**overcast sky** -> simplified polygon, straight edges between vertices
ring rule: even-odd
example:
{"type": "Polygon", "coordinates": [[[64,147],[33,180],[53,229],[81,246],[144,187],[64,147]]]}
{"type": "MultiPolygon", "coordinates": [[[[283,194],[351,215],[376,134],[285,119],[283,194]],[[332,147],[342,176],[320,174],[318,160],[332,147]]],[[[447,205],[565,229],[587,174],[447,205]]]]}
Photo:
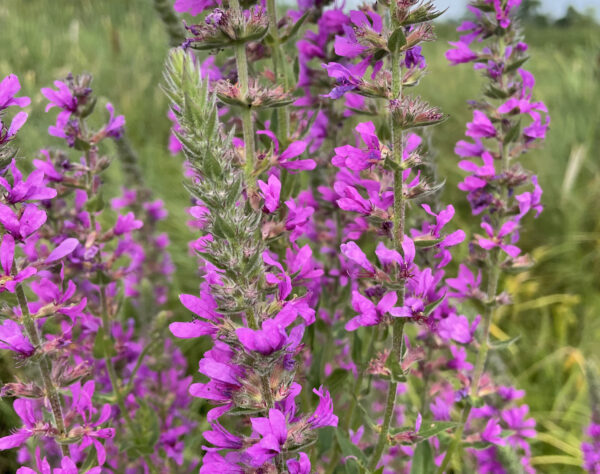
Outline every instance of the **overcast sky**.
{"type": "MultiPolygon", "coordinates": [[[[595,14],[596,18],[600,18],[600,0],[542,0],[542,12],[556,18],[562,17],[570,5],[573,6],[582,12],[587,8],[591,7],[595,7],[595,14]]],[[[435,0],[434,3],[438,9],[449,8],[445,16],[453,18],[459,18],[464,13],[468,0],[435,0]]]]}

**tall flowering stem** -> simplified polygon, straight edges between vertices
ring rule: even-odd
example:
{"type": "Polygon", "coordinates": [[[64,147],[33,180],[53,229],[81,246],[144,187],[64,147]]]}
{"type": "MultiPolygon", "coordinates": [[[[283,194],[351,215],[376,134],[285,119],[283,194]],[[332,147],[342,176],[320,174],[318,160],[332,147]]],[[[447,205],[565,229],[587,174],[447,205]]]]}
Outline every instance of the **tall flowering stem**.
{"type": "MultiPolygon", "coordinates": [[[[402,161],[403,163],[403,125],[398,114],[390,113],[391,147],[391,152],[395,166],[393,173],[394,194],[393,215],[393,237],[394,249],[399,253],[403,253],[402,244],[404,242],[406,203],[404,192],[402,161]]],[[[369,465],[370,470],[375,470],[388,441],[389,431],[396,404],[396,400],[398,385],[398,381],[390,381],[389,385],[381,430],[369,465]]],[[[402,53],[395,45],[390,48],[390,64],[392,81],[391,100],[393,104],[402,104],[402,53]]],[[[407,321],[403,318],[395,318],[392,324],[392,347],[390,357],[402,365],[403,339],[404,326],[407,321]]],[[[404,32],[396,14],[398,6],[395,0],[391,0],[390,5],[390,15],[392,31],[404,32]]],[[[405,279],[400,275],[400,284],[397,290],[398,300],[397,304],[403,307],[405,299],[405,279]]]]}
{"type": "MultiPolygon", "coordinates": [[[[270,175],[267,182],[258,181],[264,203],[263,211],[258,210],[252,194],[248,190],[246,167],[240,155],[245,147],[235,145],[232,130],[228,133],[218,117],[216,102],[219,93],[209,93],[209,84],[192,58],[180,49],[170,53],[166,68],[164,89],[180,127],[178,138],[183,146],[192,180],[188,188],[197,201],[193,214],[199,218],[198,227],[208,232],[192,245],[200,257],[200,269],[204,279],[200,289],[201,296],[180,295],[182,303],[200,318],[190,322],[172,323],[170,328],[175,336],[185,338],[211,335],[214,345],[199,362],[199,371],[210,378],[210,382],[191,384],[191,395],[210,400],[217,404],[207,415],[212,428],[202,434],[212,446],[202,460],[201,473],[211,473],[226,467],[234,472],[253,469],[283,473],[297,468],[310,469],[309,457],[302,451],[297,461],[293,456],[315,441],[315,428],[337,425],[329,393],[321,387],[312,391],[320,398],[314,415],[307,416],[298,414],[295,399],[302,389],[295,379],[296,356],[301,349],[300,342],[306,326],[315,322],[315,311],[309,305],[311,294],[301,297],[291,295],[293,287],[304,287],[304,280],[290,278],[297,271],[311,273],[311,259],[303,258],[300,267],[284,268],[276,254],[267,250],[260,228],[269,225],[269,217],[279,206],[281,184],[275,175],[270,175]],[[225,412],[243,419],[235,435],[226,430],[218,421],[225,412]],[[220,449],[230,451],[225,458],[219,454],[220,449]],[[252,428],[251,434],[245,431],[248,425],[252,428]]],[[[310,257],[310,247],[304,247],[304,257],[310,257]]],[[[287,252],[286,257],[295,260],[293,253],[287,252]]],[[[293,209],[293,199],[288,206],[293,209]]]]}
{"type": "MultiPolygon", "coordinates": [[[[423,205],[424,209],[438,220],[435,230],[428,224],[424,224],[425,233],[412,228],[413,239],[406,232],[406,206],[410,199],[423,199],[439,190],[442,185],[424,180],[420,168],[422,160],[418,150],[422,138],[413,133],[405,135],[404,130],[424,127],[442,122],[445,115],[417,97],[403,96],[404,85],[417,85],[426,64],[418,44],[435,39],[430,22],[440,14],[430,2],[399,1],[390,3],[388,24],[384,26],[383,15],[368,6],[350,13],[350,24],[343,27],[344,35],[335,37],[335,51],[345,62],[330,62],[322,66],[338,82],[327,96],[335,100],[349,93],[385,102],[389,114],[383,118],[388,121],[391,138],[388,146],[380,141],[373,122],[361,123],[355,128],[367,149],[348,145],[336,147],[332,163],[341,170],[334,185],[337,206],[344,211],[359,213],[365,220],[353,229],[345,228],[341,252],[347,260],[346,271],[353,277],[352,306],[360,314],[346,324],[346,330],[354,331],[363,326],[391,325],[391,345],[369,363],[369,372],[388,379],[382,422],[375,431],[377,435],[371,456],[365,467],[373,472],[379,466],[386,447],[395,443],[391,434],[391,427],[397,407],[396,399],[402,383],[407,380],[409,363],[404,362],[403,333],[406,322],[416,322],[434,330],[435,319],[431,314],[444,298],[444,289],[437,286],[443,274],[433,276],[431,268],[418,268],[416,247],[442,249],[434,257],[441,259],[438,268],[444,266],[451,258],[447,248],[460,242],[464,237],[462,231],[443,237],[440,232],[455,211],[449,206],[443,217],[432,212],[429,206],[423,205]],[[372,263],[356,241],[363,232],[382,238],[375,251],[379,264],[372,263]],[[365,296],[355,289],[365,285],[365,296]],[[356,64],[346,62],[352,58],[361,58],[356,64]],[[386,247],[385,239],[392,240],[392,248],[386,247]],[[359,190],[365,189],[367,198],[359,190]]],[[[415,426],[418,433],[421,418],[419,414],[415,426]]],[[[337,451],[330,465],[330,473],[336,461],[337,451]]],[[[366,108],[364,102],[360,106],[369,111],[378,107],[366,108]]],[[[414,440],[420,440],[415,433],[414,440]]]]}
{"type": "Polygon", "coordinates": [[[484,161],[482,166],[472,160],[462,160],[458,166],[471,173],[459,186],[468,196],[474,215],[482,215],[482,226],[486,235],[475,235],[471,260],[484,264],[487,289],[485,294],[477,297],[483,305],[482,334],[467,399],[456,431],[438,471],[444,473],[460,445],[471,414],[481,395],[481,384],[489,351],[494,348],[490,340],[490,328],[496,307],[509,302],[508,295],[499,292],[501,273],[509,269],[516,270],[530,266],[530,258],[521,255],[521,250],[514,245],[519,239],[518,229],[524,216],[533,210],[538,216],[542,209],[540,201],[542,192],[536,178],[516,163],[517,159],[544,138],[549,122],[545,105],[532,99],[532,90],[535,83],[532,74],[521,68],[527,59],[527,46],[522,40],[520,30],[514,18],[514,12],[521,1],[494,2],[490,0],[472,4],[469,8],[475,17],[474,21],[466,21],[457,29],[465,34],[446,55],[451,64],[473,62],[489,81],[483,101],[474,102],[473,121],[468,124],[466,134],[474,142],[460,141],[455,150],[461,157],[484,161]],[[487,45],[481,50],[471,49],[475,39],[479,42],[486,39],[487,45]],[[525,185],[531,186],[532,190],[517,194],[516,190],[525,185]]]}
{"type": "MultiPolygon", "coordinates": [[[[58,389],[54,382],[52,375],[52,366],[47,357],[42,356],[37,363],[41,376],[48,401],[50,405],[54,423],[59,432],[59,436],[66,437],[65,425],[63,411],[63,401],[58,389]]],[[[37,326],[30,313],[26,296],[22,285],[20,283],[15,289],[16,296],[21,310],[23,325],[26,329],[27,335],[34,347],[40,347],[42,342],[40,336],[37,326]]],[[[68,456],[69,452],[67,446],[62,443],[61,450],[64,456],[68,456]]]]}

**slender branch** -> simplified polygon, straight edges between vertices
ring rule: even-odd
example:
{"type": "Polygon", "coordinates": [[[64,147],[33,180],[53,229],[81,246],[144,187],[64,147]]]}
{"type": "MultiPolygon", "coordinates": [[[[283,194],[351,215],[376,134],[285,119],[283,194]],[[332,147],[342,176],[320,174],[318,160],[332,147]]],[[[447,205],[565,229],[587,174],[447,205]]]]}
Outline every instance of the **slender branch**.
{"type": "MultiPolygon", "coordinates": [[[[500,248],[494,248],[490,253],[489,263],[487,267],[488,276],[487,289],[486,294],[487,298],[485,311],[482,319],[483,323],[482,330],[483,334],[481,344],[477,356],[469,394],[471,401],[478,396],[478,390],[480,381],[483,374],[490,346],[489,337],[490,333],[491,323],[496,305],[496,300],[500,275],[500,248]]],[[[473,405],[470,402],[463,410],[458,427],[454,434],[452,441],[440,466],[437,471],[438,474],[443,474],[451,461],[461,442],[465,427],[467,421],[473,405]]],[[[503,145],[501,140],[500,145],[500,149],[502,160],[502,173],[506,172],[509,167],[509,151],[507,146],[503,145]]],[[[506,202],[508,195],[508,189],[505,185],[501,191],[501,202],[506,202]]],[[[498,230],[504,223],[504,218],[499,218],[496,224],[498,230]]]]}
{"type": "MultiPolygon", "coordinates": [[[[404,239],[405,214],[406,210],[406,200],[404,196],[403,186],[402,171],[398,169],[394,171],[394,200],[393,233],[394,248],[402,254],[402,243],[404,239]]],[[[395,407],[398,383],[390,380],[383,421],[375,449],[369,463],[369,467],[371,471],[375,470],[387,444],[390,427],[395,407]]],[[[390,357],[397,361],[401,361],[403,349],[403,334],[405,322],[405,318],[395,318],[392,324],[392,349],[390,357]]],[[[401,124],[390,113],[392,136],[392,151],[395,162],[399,165],[403,162],[403,134],[401,124]]],[[[400,61],[401,57],[400,53],[391,53],[392,81],[392,96],[394,100],[400,100],[402,96],[402,73],[400,61]]],[[[402,286],[398,291],[398,305],[403,307],[405,296],[405,280],[401,279],[402,286]]],[[[393,5],[391,13],[393,26],[398,27],[394,14],[395,2],[391,1],[391,5],[393,5]]]]}
{"type": "MultiPolygon", "coordinates": [[[[269,24],[269,33],[272,42],[271,51],[274,73],[277,83],[283,86],[286,92],[289,88],[286,74],[285,74],[282,50],[279,36],[277,15],[276,0],[267,0],[267,9],[269,24]]],[[[287,106],[276,109],[279,137],[284,149],[287,145],[289,134],[289,118],[288,107],[287,106]]]]}
{"type": "MultiPolygon", "coordinates": [[[[254,126],[252,116],[252,111],[250,106],[243,106],[241,111],[242,127],[245,149],[245,161],[244,170],[247,187],[252,190],[256,187],[256,177],[254,176],[255,166],[255,147],[254,126]]],[[[246,49],[246,44],[239,44],[234,47],[238,77],[238,84],[243,98],[247,99],[249,87],[248,64],[246,49]]],[[[232,10],[240,12],[241,15],[239,0],[230,0],[230,6],[232,10]]]]}
{"type": "MultiPolygon", "coordinates": [[[[54,423],[61,436],[66,437],[66,432],[63,414],[62,401],[60,394],[52,378],[51,372],[52,368],[47,356],[43,355],[36,364],[40,371],[45,391],[50,404],[54,423]]],[[[15,291],[22,315],[22,320],[28,336],[33,345],[37,348],[41,346],[41,338],[36,323],[29,311],[27,299],[22,284],[18,284],[15,291]]],[[[69,452],[67,446],[60,444],[63,456],[68,456],[69,452]]],[[[16,273],[16,267],[13,263],[13,273],[16,273]]]]}
{"type": "MultiPolygon", "coordinates": [[[[346,415],[342,421],[342,426],[339,428],[345,435],[351,427],[358,400],[365,376],[369,361],[372,359],[375,347],[376,334],[379,327],[375,326],[371,332],[369,345],[366,358],[361,363],[359,369],[358,376],[355,380],[351,393],[351,397],[350,404],[346,412],[346,415]]],[[[335,443],[334,448],[330,462],[325,472],[327,474],[332,474],[338,466],[341,455],[339,443],[335,443]]]]}
{"type": "MultiPolygon", "coordinates": [[[[106,298],[106,289],[104,285],[100,285],[100,292],[102,319],[103,324],[105,341],[104,346],[104,358],[112,387],[114,391],[118,406],[132,435],[137,435],[138,431],[125,404],[125,400],[120,385],[108,348],[108,335],[110,332],[110,325],[107,301],[106,298]]],[[[141,455],[152,473],[156,473],[156,469],[148,454],[141,455]]]]}

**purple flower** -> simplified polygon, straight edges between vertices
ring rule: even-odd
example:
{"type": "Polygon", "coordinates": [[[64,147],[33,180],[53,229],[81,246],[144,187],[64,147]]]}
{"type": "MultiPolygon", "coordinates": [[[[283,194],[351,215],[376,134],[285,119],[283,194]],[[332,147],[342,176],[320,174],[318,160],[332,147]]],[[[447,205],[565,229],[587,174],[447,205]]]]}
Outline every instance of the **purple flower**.
{"type": "Polygon", "coordinates": [[[274,148],[273,153],[273,158],[274,162],[283,168],[290,170],[311,170],[316,167],[316,163],[313,159],[299,160],[291,160],[303,154],[308,146],[307,142],[303,140],[292,142],[283,152],[279,153],[279,142],[274,133],[269,130],[258,130],[256,133],[260,135],[265,135],[273,141],[274,148]]]}
{"type": "Polygon", "coordinates": [[[326,97],[333,99],[338,99],[346,93],[358,88],[364,84],[363,77],[369,65],[369,57],[355,65],[351,65],[347,67],[337,63],[333,62],[326,64],[322,64],[322,67],[326,69],[329,77],[335,78],[338,84],[326,97]]]}
{"type": "Polygon", "coordinates": [[[21,87],[18,77],[14,74],[10,74],[3,79],[0,83],[0,111],[1,111],[11,106],[25,107],[29,105],[31,101],[29,97],[16,97],[16,94],[20,91],[21,87]]]}
{"type": "Polygon", "coordinates": [[[14,204],[26,201],[53,199],[57,194],[55,189],[45,186],[44,176],[44,172],[40,170],[34,170],[24,181],[22,175],[16,166],[15,160],[11,161],[10,168],[13,179],[12,186],[6,178],[0,176],[0,184],[6,191],[3,196],[6,203],[14,204]]]}
{"type": "Polygon", "coordinates": [[[458,347],[451,345],[450,350],[452,354],[452,358],[448,361],[447,366],[449,368],[458,371],[464,370],[465,371],[469,371],[473,370],[473,365],[467,361],[467,353],[465,347],[458,347]]]}
{"type": "Polygon", "coordinates": [[[362,45],[358,38],[368,37],[372,35],[376,37],[380,36],[382,29],[382,17],[373,11],[367,11],[368,16],[362,11],[354,10],[350,12],[350,19],[354,27],[343,25],[345,36],[336,36],[334,46],[335,53],[339,56],[353,58],[367,52],[374,48],[368,43],[362,45]]]}
{"type": "Polygon", "coordinates": [[[290,474],[311,474],[311,465],[310,460],[307,454],[303,452],[299,452],[299,460],[293,459],[289,459],[286,463],[290,474]]]}
{"type": "Polygon", "coordinates": [[[29,357],[35,352],[35,348],[24,334],[21,326],[13,320],[7,319],[0,323],[0,348],[10,350],[18,354],[23,357],[29,357]]]}
{"type": "Polygon", "coordinates": [[[72,400],[72,405],[71,409],[79,414],[83,420],[83,424],[77,427],[71,429],[71,431],[82,437],[81,443],[77,446],[77,450],[82,451],[89,446],[93,444],[96,450],[98,465],[103,466],[106,460],[106,451],[103,444],[99,439],[110,439],[114,437],[115,432],[115,428],[97,428],[109,419],[112,409],[110,404],[104,404],[96,421],[92,421],[92,416],[98,411],[92,404],[92,398],[95,391],[95,382],[91,380],[86,382],[82,387],[79,381],[71,386],[72,400]]]}
{"type": "Polygon", "coordinates": [[[24,209],[19,218],[10,207],[0,203],[0,222],[14,239],[23,241],[41,227],[46,222],[47,216],[45,212],[33,204],[24,205],[24,209]]]}
{"type": "Polygon", "coordinates": [[[506,445],[506,441],[501,437],[502,429],[497,420],[493,418],[488,420],[485,428],[481,434],[481,439],[486,442],[500,446],[506,445]]]}
{"type": "Polygon", "coordinates": [[[217,333],[219,324],[221,320],[221,316],[215,311],[216,307],[212,298],[202,298],[192,295],[183,294],[178,297],[185,307],[196,315],[203,319],[210,321],[208,322],[197,319],[191,322],[174,322],[169,325],[169,329],[175,337],[182,338],[193,338],[208,335],[213,335],[217,333]]]}
{"type": "Polygon", "coordinates": [[[37,272],[36,268],[29,266],[17,273],[13,275],[13,268],[15,245],[14,239],[11,234],[5,234],[0,245],[0,260],[3,274],[0,277],[0,293],[7,290],[12,293],[14,293],[18,284],[30,277],[37,272]]]}
{"type": "Polygon", "coordinates": [[[364,142],[367,146],[366,150],[361,149],[350,145],[345,145],[341,147],[335,148],[335,155],[332,160],[332,164],[340,168],[344,166],[353,171],[361,171],[367,169],[381,160],[380,142],[376,134],[375,125],[371,122],[357,124],[356,130],[359,134],[364,142]]]}
{"type": "Polygon", "coordinates": [[[534,418],[525,419],[525,418],[529,412],[529,408],[526,404],[506,410],[501,413],[502,418],[510,430],[515,432],[508,437],[509,443],[514,446],[527,447],[527,443],[524,438],[531,438],[536,436],[536,429],[535,431],[536,422],[534,418]]]}
{"type": "Polygon", "coordinates": [[[353,318],[345,325],[345,329],[352,332],[362,326],[371,326],[379,324],[386,313],[394,314],[391,311],[398,308],[393,308],[397,300],[397,296],[396,292],[387,292],[376,305],[369,299],[359,293],[355,289],[352,293],[352,308],[360,314],[353,318]]]}
{"type": "Polygon", "coordinates": [[[598,474],[600,471],[600,424],[591,423],[586,430],[586,434],[591,438],[590,442],[584,442],[581,446],[584,462],[584,467],[589,473],[598,474]]]}
{"type": "Polygon", "coordinates": [[[288,297],[292,289],[292,284],[290,276],[285,272],[282,265],[270,255],[269,251],[265,250],[263,253],[263,260],[266,265],[274,266],[280,270],[278,274],[267,272],[265,274],[265,279],[269,284],[278,286],[279,290],[278,296],[279,300],[283,300],[288,297]]]}
{"type": "MultiPolygon", "coordinates": [[[[63,457],[61,460],[61,464],[60,468],[55,468],[53,472],[55,474],[79,474],[81,472],[73,460],[69,457],[63,457]]],[[[102,472],[102,468],[99,466],[97,466],[85,471],[88,474],[99,474],[102,472]]]]}
{"type": "Polygon", "coordinates": [[[362,250],[358,247],[356,243],[352,241],[341,245],[340,249],[342,254],[349,260],[355,263],[367,271],[369,275],[374,275],[376,271],[374,266],[370,262],[362,250]]]}
{"type": "Polygon", "coordinates": [[[473,121],[468,123],[467,124],[467,130],[466,135],[475,138],[479,138],[492,137],[496,136],[496,130],[490,119],[488,118],[486,114],[478,110],[473,110],[473,121]]]}
{"type": "Polygon", "coordinates": [[[238,465],[236,453],[229,453],[226,458],[224,458],[216,452],[208,451],[202,459],[202,465],[200,468],[199,474],[212,474],[216,473],[231,474],[245,474],[246,470],[238,465]]]}
{"type": "Polygon", "coordinates": [[[270,175],[266,184],[263,180],[258,180],[258,185],[261,191],[260,195],[265,200],[264,208],[267,212],[272,213],[276,211],[279,206],[281,187],[281,183],[278,178],[274,175],[270,175]]]}
{"type": "Polygon", "coordinates": [[[319,402],[315,411],[307,420],[313,430],[314,429],[328,426],[337,427],[338,425],[338,417],[333,412],[333,404],[330,393],[321,386],[317,389],[313,389],[313,391],[319,398],[319,402]]]}
{"type": "Polygon", "coordinates": [[[78,101],[67,84],[61,81],[55,81],[54,84],[57,90],[49,88],[42,88],[41,91],[44,96],[49,100],[49,104],[46,107],[46,112],[56,106],[63,110],[59,113],[60,123],[64,124],[70,115],[76,111],[78,106],[78,101]]]}
{"type": "Polygon", "coordinates": [[[120,214],[118,218],[114,228],[114,235],[122,235],[129,232],[139,229],[143,226],[143,221],[135,219],[135,216],[133,212],[129,212],[124,216],[120,214]]]}
{"type": "Polygon", "coordinates": [[[541,204],[541,198],[543,191],[541,187],[539,186],[537,176],[532,176],[531,181],[534,186],[534,190],[531,192],[527,192],[514,196],[519,205],[519,213],[518,218],[520,219],[532,209],[536,211],[535,217],[537,218],[543,210],[543,206],[541,204]]]}
{"type": "Polygon", "coordinates": [[[40,435],[49,429],[48,425],[41,422],[39,428],[34,409],[34,403],[32,400],[24,399],[18,399],[14,401],[13,407],[15,411],[19,416],[23,422],[23,426],[15,432],[13,434],[0,438],[0,451],[10,449],[21,446],[23,444],[39,430],[40,435]]]}
{"type": "Polygon", "coordinates": [[[253,431],[261,436],[260,441],[246,450],[246,454],[250,456],[250,464],[255,467],[259,467],[280,453],[287,439],[287,425],[284,414],[277,409],[270,409],[268,418],[251,418],[250,420],[252,425],[253,431]]]}
{"type": "Polygon", "coordinates": [[[340,208],[347,211],[356,212],[367,216],[372,213],[374,208],[372,203],[368,200],[362,197],[362,195],[352,186],[345,186],[342,191],[342,197],[336,201],[336,202],[340,208]]]}
{"type": "Polygon", "coordinates": [[[416,253],[414,243],[412,239],[405,234],[402,244],[403,256],[399,254],[396,250],[388,249],[383,242],[379,243],[375,252],[381,264],[386,268],[394,264],[398,265],[402,278],[410,278],[415,268],[414,261],[416,253]]]}
{"type": "Polygon", "coordinates": [[[245,371],[242,367],[235,365],[232,361],[234,354],[233,350],[227,345],[222,342],[217,341],[212,349],[205,353],[199,364],[199,372],[205,375],[211,379],[208,383],[194,383],[189,388],[189,393],[193,396],[210,400],[220,405],[209,411],[207,415],[208,421],[214,421],[233,407],[232,398],[234,393],[242,387],[242,382],[245,371]]]}
{"type": "Polygon", "coordinates": [[[448,292],[446,296],[463,299],[475,297],[478,297],[480,293],[479,289],[482,279],[481,270],[479,270],[476,278],[474,275],[466,265],[460,263],[457,278],[450,278],[446,279],[446,284],[456,292],[448,292]]]}
{"type": "Polygon", "coordinates": [[[175,11],[182,13],[188,13],[194,16],[198,15],[208,8],[218,4],[212,0],[176,0],[173,7],[175,11]]]}
{"type": "Polygon", "coordinates": [[[10,125],[7,130],[1,120],[0,123],[0,145],[7,143],[14,138],[14,137],[26,121],[28,117],[28,114],[24,112],[20,112],[15,115],[10,125]]]}
{"type": "Polygon", "coordinates": [[[451,339],[462,344],[467,344],[472,342],[475,331],[481,319],[482,318],[478,315],[470,326],[466,316],[462,315],[457,315],[453,313],[449,315],[445,318],[439,321],[437,328],[437,332],[442,338],[447,340],[451,339]]]}
{"type": "Polygon", "coordinates": [[[485,222],[482,222],[481,226],[486,232],[489,238],[479,237],[478,241],[479,246],[487,250],[490,250],[496,247],[499,247],[509,255],[515,259],[520,253],[520,249],[516,246],[504,243],[504,237],[513,232],[517,228],[517,223],[513,221],[508,221],[501,227],[497,235],[494,234],[494,230],[491,225],[485,222]]]}
{"type": "Polygon", "coordinates": [[[79,246],[79,241],[74,238],[67,238],[60,243],[49,255],[45,261],[46,264],[54,262],[61,259],[70,254],[79,246]]]}
{"type": "Polygon", "coordinates": [[[243,446],[242,439],[230,433],[217,422],[211,424],[211,430],[203,432],[203,437],[209,442],[218,448],[227,449],[239,449],[243,446]]]}
{"type": "Polygon", "coordinates": [[[104,128],[102,133],[107,136],[117,139],[121,138],[124,131],[125,119],[123,115],[120,115],[116,117],[114,115],[114,108],[111,103],[107,103],[106,108],[109,112],[109,120],[104,128]]]}
{"type": "Polygon", "coordinates": [[[289,336],[284,329],[294,322],[298,314],[298,308],[292,304],[286,304],[278,314],[274,318],[263,321],[260,329],[238,328],[236,332],[240,342],[246,350],[258,352],[264,355],[268,355],[287,347],[288,351],[294,350],[300,342],[304,331],[304,325],[294,327],[290,332],[289,336]]]}
{"type": "Polygon", "coordinates": [[[457,42],[448,42],[457,49],[452,49],[446,52],[445,55],[452,65],[456,65],[473,61],[479,56],[469,48],[468,44],[467,44],[462,41],[457,42]]]}

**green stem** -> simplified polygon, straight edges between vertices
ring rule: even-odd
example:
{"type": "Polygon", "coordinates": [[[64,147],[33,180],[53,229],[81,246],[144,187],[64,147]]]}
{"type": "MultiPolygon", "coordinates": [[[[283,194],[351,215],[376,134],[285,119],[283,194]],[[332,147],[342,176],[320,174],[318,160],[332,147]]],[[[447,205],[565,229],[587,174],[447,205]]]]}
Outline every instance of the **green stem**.
{"type": "MultiPolygon", "coordinates": [[[[393,234],[394,248],[402,254],[402,243],[404,239],[404,234],[406,203],[403,190],[402,170],[396,169],[394,173],[394,195],[393,234]]],[[[383,422],[374,451],[369,464],[369,469],[372,471],[376,469],[388,441],[389,431],[395,407],[398,383],[390,380],[384,414],[383,422]]],[[[390,356],[395,360],[401,362],[403,349],[403,333],[406,320],[402,318],[395,318],[392,325],[392,350],[390,356]]],[[[391,115],[392,146],[393,158],[397,165],[401,165],[403,160],[403,133],[401,124],[391,115]]],[[[392,83],[392,99],[400,100],[402,96],[402,73],[400,61],[401,55],[397,53],[391,55],[392,83]]],[[[401,279],[402,286],[398,292],[398,305],[403,307],[405,296],[405,280],[401,279]]],[[[392,25],[396,27],[395,15],[392,7],[392,25]]],[[[396,2],[391,2],[392,5],[396,2]]]]}
{"type": "MultiPolygon", "coordinates": [[[[350,404],[347,410],[346,415],[343,420],[340,429],[343,433],[347,433],[351,426],[363,383],[368,365],[374,354],[376,335],[378,327],[374,327],[370,335],[370,340],[367,355],[364,361],[360,361],[360,366],[357,379],[356,379],[352,389],[350,404]]],[[[332,474],[339,464],[341,454],[339,444],[336,443],[333,450],[331,460],[324,474],[332,474]]]]}
{"type": "MultiPolygon", "coordinates": [[[[388,390],[383,422],[381,428],[375,448],[369,464],[369,470],[374,471],[377,467],[379,461],[388,442],[389,430],[394,413],[398,383],[394,381],[390,381],[388,390]]],[[[400,361],[402,354],[402,347],[403,331],[406,320],[403,318],[396,318],[393,323],[393,346],[392,351],[389,357],[393,357],[400,361]]]]}
{"type": "Polygon", "coordinates": [[[132,372],[128,383],[124,390],[125,396],[131,392],[133,388],[135,377],[145,358],[153,347],[157,341],[157,339],[153,339],[146,345],[138,357],[136,364],[132,372]]]}
{"type": "MultiPolygon", "coordinates": [[[[255,167],[255,145],[254,126],[252,116],[252,111],[250,106],[242,106],[241,114],[243,135],[245,147],[245,161],[244,170],[247,187],[252,191],[256,186],[256,179],[254,175],[255,167]]],[[[246,54],[246,44],[236,44],[234,47],[238,77],[238,85],[240,88],[241,95],[244,100],[248,99],[249,82],[247,52],[246,54]]],[[[242,14],[239,0],[230,0],[230,8],[241,16],[242,14]]]]}
{"type": "MultiPolygon", "coordinates": [[[[289,87],[287,80],[287,76],[284,69],[283,52],[281,47],[278,29],[277,9],[275,0],[267,0],[267,9],[269,24],[269,33],[272,39],[272,45],[271,50],[274,74],[276,79],[276,83],[283,86],[284,90],[288,91],[289,87]]],[[[282,148],[286,147],[288,143],[289,131],[289,118],[288,107],[287,106],[276,109],[279,137],[282,148]]]]}
{"type": "MultiPolygon", "coordinates": [[[[61,437],[66,437],[66,432],[62,407],[62,400],[59,392],[52,378],[52,367],[47,357],[43,354],[36,364],[40,371],[45,391],[50,404],[54,423],[61,437]]],[[[39,348],[41,345],[41,338],[35,321],[29,311],[26,295],[21,284],[18,284],[15,291],[22,315],[22,321],[28,336],[34,347],[39,348]]],[[[68,456],[69,452],[67,446],[62,444],[60,445],[63,456],[68,456]]],[[[13,263],[13,273],[16,273],[16,267],[13,263]]]]}
{"type": "MultiPolygon", "coordinates": [[[[473,378],[470,389],[469,395],[472,402],[478,395],[479,384],[484,371],[485,366],[490,347],[489,335],[494,312],[500,276],[500,248],[494,248],[490,253],[490,260],[487,269],[488,275],[486,296],[487,296],[486,306],[482,320],[483,322],[482,329],[483,335],[481,344],[476,359],[473,378]]],[[[472,408],[471,402],[463,410],[458,427],[454,434],[452,441],[440,466],[437,471],[438,474],[443,474],[450,462],[452,457],[457,450],[461,442],[467,420],[472,408]]],[[[501,140],[500,147],[502,171],[505,172],[509,169],[509,151],[507,146],[503,145],[501,140]]],[[[508,189],[505,185],[501,191],[501,202],[506,202],[508,198],[508,189]]],[[[503,218],[499,218],[496,223],[497,229],[500,229],[505,220],[503,218]]]]}
{"type": "MultiPolygon", "coordinates": [[[[256,188],[256,180],[254,175],[255,167],[255,147],[254,126],[252,116],[252,111],[250,106],[242,106],[241,114],[242,124],[242,129],[245,147],[245,161],[244,170],[247,186],[251,189],[256,188]]],[[[238,73],[238,82],[241,92],[242,98],[247,99],[249,86],[247,57],[245,44],[235,45],[235,54],[238,73]]]]}
{"type": "MultiPolygon", "coordinates": [[[[121,413],[132,436],[136,436],[138,433],[128,410],[125,404],[125,400],[120,385],[116,371],[112,362],[111,356],[109,352],[108,338],[110,333],[110,325],[105,285],[100,285],[100,292],[102,319],[103,324],[105,341],[104,346],[104,358],[112,387],[121,413]]],[[[156,473],[155,467],[148,454],[141,455],[152,473],[156,473]]]]}
{"type": "MultiPolygon", "coordinates": [[[[494,301],[496,297],[499,278],[499,269],[498,260],[499,254],[498,249],[494,249],[491,255],[491,259],[488,270],[489,272],[487,292],[488,299],[485,311],[483,317],[483,326],[482,324],[483,338],[477,356],[475,366],[473,380],[472,380],[469,394],[471,403],[478,395],[478,388],[485,366],[489,349],[489,334],[493,315],[494,301]]],[[[470,403],[463,408],[459,425],[455,432],[450,445],[440,466],[437,471],[438,474],[443,474],[451,461],[452,457],[458,449],[462,439],[466,423],[472,408],[472,404],[470,403]]]]}

